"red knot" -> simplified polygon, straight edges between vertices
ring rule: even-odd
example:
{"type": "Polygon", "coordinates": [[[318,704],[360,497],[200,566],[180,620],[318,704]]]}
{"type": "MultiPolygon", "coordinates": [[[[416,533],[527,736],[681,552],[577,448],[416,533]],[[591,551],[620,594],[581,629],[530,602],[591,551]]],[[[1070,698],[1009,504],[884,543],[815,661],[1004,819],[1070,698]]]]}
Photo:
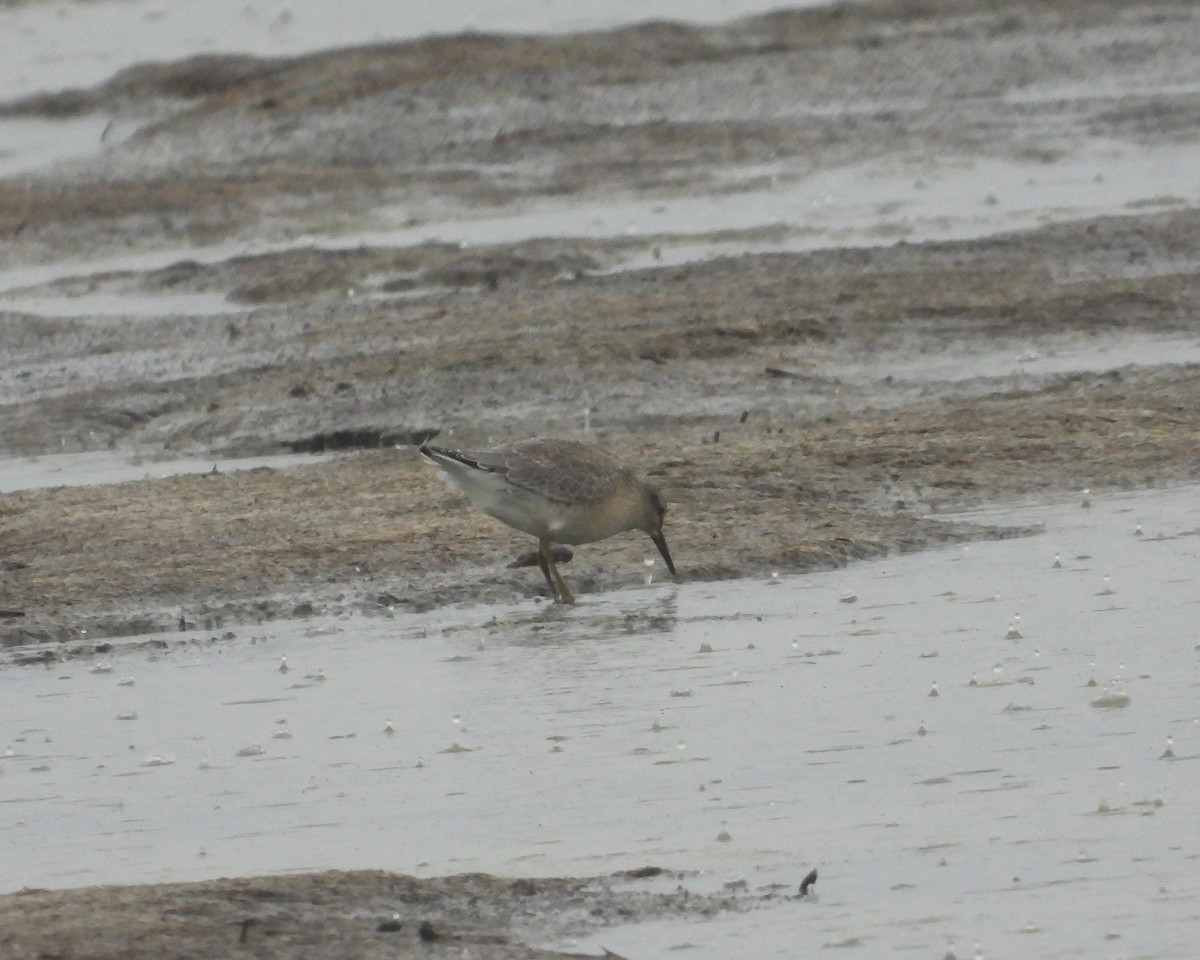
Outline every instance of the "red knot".
{"type": "Polygon", "coordinates": [[[662,529],[666,509],[657,491],[641,481],[632,471],[599,447],[575,439],[534,438],[481,451],[452,450],[426,445],[419,447],[424,458],[439,467],[446,482],[467,496],[476,507],[512,527],[538,537],[537,561],[557,602],[574,603],[574,598],[555,565],[552,550],[554,543],[575,545],[602,540],[628,530],[641,530],[650,535],[672,575],[676,572],[662,529]]]}

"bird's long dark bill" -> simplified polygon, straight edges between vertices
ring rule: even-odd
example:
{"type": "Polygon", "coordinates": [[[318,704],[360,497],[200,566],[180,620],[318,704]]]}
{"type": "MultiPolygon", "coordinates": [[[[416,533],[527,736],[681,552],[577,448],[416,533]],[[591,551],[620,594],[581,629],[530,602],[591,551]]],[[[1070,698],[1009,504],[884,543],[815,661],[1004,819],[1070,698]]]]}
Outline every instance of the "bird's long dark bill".
{"type": "Polygon", "coordinates": [[[668,547],[665,537],[661,531],[649,532],[649,535],[655,544],[663,558],[670,573],[674,576],[676,572],[668,547]]]}

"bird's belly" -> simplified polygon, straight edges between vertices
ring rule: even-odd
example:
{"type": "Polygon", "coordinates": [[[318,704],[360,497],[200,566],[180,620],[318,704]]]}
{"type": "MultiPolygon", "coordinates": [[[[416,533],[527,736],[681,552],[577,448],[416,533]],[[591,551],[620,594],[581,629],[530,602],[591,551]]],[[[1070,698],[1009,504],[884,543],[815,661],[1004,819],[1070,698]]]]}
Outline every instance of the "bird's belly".
{"type": "Polygon", "coordinates": [[[509,484],[497,475],[472,470],[447,473],[445,479],[469,498],[474,506],[511,527],[539,538],[559,543],[576,545],[601,540],[630,528],[628,518],[607,501],[595,501],[573,504],[553,500],[509,484]]]}
{"type": "Polygon", "coordinates": [[[537,537],[558,543],[576,545],[604,539],[624,529],[623,525],[611,523],[603,511],[589,509],[589,505],[573,506],[550,501],[519,491],[513,491],[493,498],[486,506],[478,504],[486,512],[510,526],[537,537]]]}
{"type": "Polygon", "coordinates": [[[603,523],[601,518],[570,512],[560,517],[559,522],[549,531],[548,538],[556,543],[575,545],[603,540],[621,531],[624,527],[603,523]]]}
{"type": "Polygon", "coordinates": [[[546,509],[522,496],[506,495],[497,497],[485,504],[476,504],[484,511],[509,526],[537,537],[547,539],[551,537],[551,519],[546,509]]]}

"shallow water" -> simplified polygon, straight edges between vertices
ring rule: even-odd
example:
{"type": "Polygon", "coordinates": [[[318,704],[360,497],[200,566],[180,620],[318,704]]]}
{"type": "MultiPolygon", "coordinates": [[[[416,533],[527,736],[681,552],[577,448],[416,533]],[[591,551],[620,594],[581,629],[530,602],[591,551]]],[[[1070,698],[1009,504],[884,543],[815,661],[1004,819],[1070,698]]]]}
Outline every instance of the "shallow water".
{"type": "MultiPolygon", "coordinates": [[[[47,317],[89,319],[106,319],[116,317],[130,319],[155,319],[164,315],[187,316],[206,316],[235,315],[249,312],[249,307],[229,301],[224,294],[215,293],[173,294],[123,294],[109,295],[91,292],[72,296],[55,296],[25,295],[14,301],[13,306],[22,313],[47,317]]],[[[20,276],[20,272],[14,271],[10,275],[20,276]]]]}
{"type": "Polygon", "coordinates": [[[596,874],[650,863],[702,871],[696,885],[798,883],[812,865],[820,870],[815,899],[694,924],[670,922],[606,931],[578,946],[634,954],[691,944],[691,957],[800,956],[834,944],[848,957],[892,953],[1039,956],[1186,956],[1200,933],[1196,774],[1200,751],[1200,496],[1187,488],[1113,496],[973,514],[983,521],[1045,524],[1041,536],[942,550],[778,581],[642,586],[562,610],[539,603],[269,624],[211,644],[203,633],[167,636],[198,643],[155,654],[115,649],[106,658],[1,670],[0,890],[368,866],[432,875],[480,869],[508,875],[596,874]]]}
{"type": "Polygon", "coordinates": [[[108,450],[23,457],[0,457],[0,493],[31,489],[120,483],[182,475],[215,472],[226,473],[263,467],[282,469],[316,462],[334,457],[337,453],[302,454],[239,458],[177,458],[169,460],[146,459],[130,450],[108,450]]]}
{"type": "Polygon", "coordinates": [[[498,215],[443,205],[438,218],[413,226],[409,209],[384,206],[369,227],[335,235],[312,234],[280,242],[264,239],[162,249],[0,270],[0,307],[47,316],[152,316],[166,314],[205,316],[244,310],[213,294],[181,295],[115,294],[99,291],[65,297],[47,294],[43,285],[62,279],[100,273],[156,270],[184,260],[213,265],[239,256],[281,253],[291,250],[350,250],[365,246],[401,248],[431,242],[455,242],[463,246],[515,243],[543,237],[638,240],[614,260],[614,269],[633,269],[750,253],[807,251],[833,247],[964,239],[1087,217],[1118,214],[1134,209],[1170,209],[1200,203],[1200,184],[1193,174],[1191,146],[1144,146],[1093,143],[1078,155],[1055,161],[970,161],[960,158],[874,162],[806,176],[791,172],[784,166],[729,171],[729,192],[681,197],[612,199],[601,206],[574,198],[533,203],[498,215]]]}
{"type": "Polygon", "coordinates": [[[978,378],[996,381],[1029,379],[1080,372],[1095,372],[1200,362],[1200,336],[1184,334],[1110,333],[1106,331],[1099,335],[1053,334],[1029,336],[1019,340],[1002,341],[973,349],[953,341],[943,344],[940,349],[909,356],[882,353],[842,363],[830,362],[822,365],[822,375],[852,381],[889,376],[900,382],[908,382],[923,388],[933,383],[968,384],[978,378]]]}

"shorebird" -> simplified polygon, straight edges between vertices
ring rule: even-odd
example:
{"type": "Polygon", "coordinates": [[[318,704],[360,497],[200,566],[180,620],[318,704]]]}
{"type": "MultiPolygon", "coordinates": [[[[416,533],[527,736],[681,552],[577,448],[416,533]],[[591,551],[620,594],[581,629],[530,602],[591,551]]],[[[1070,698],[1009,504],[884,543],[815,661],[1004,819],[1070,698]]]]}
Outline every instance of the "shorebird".
{"type": "Polygon", "coordinates": [[[657,491],[639,480],[633,472],[600,448],[575,439],[534,438],[481,451],[451,450],[423,444],[419,453],[441,469],[444,481],[467,496],[476,507],[508,525],[538,538],[537,561],[556,601],[569,604],[576,601],[556,567],[552,551],[554,543],[575,545],[602,540],[627,530],[642,530],[650,536],[673,576],[676,571],[662,530],[665,507],[657,491]]]}

